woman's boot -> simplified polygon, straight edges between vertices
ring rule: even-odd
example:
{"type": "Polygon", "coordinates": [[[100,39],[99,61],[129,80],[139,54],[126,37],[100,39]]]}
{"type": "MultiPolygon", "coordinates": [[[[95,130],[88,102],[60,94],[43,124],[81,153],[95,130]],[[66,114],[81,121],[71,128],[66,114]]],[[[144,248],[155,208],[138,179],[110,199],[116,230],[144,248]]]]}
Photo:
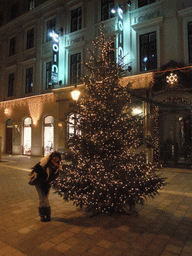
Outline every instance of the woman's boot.
{"type": "Polygon", "coordinates": [[[45,212],[45,207],[40,207],[38,208],[39,212],[39,216],[40,216],[42,222],[46,222],[47,221],[45,217],[46,213],[45,212]]]}
{"type": "Polygon", "coordinates": [[[51,221],[51,208],[49,207],[45,207],[45,211],[46,221],[51,221]]]}

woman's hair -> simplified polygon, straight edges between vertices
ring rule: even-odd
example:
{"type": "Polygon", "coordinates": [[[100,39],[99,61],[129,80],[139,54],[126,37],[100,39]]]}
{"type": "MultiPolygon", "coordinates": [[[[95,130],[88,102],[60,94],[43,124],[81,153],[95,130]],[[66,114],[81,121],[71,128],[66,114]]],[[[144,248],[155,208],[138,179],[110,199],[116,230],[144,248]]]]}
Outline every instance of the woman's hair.
{"type": "Polygon", "coordinates": [[[59,152],[55,151],[51,153],[50,158],[51,159],[54,157],[58,157],[60,162],[61,160],[61,154],[59,152]]]}

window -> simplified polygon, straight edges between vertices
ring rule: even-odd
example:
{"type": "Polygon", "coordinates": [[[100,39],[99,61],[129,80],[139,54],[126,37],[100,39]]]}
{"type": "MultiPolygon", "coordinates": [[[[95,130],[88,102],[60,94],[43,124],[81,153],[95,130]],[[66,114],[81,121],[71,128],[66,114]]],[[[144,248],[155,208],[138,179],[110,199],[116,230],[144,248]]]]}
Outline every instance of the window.
{"type": "Polygon", "coordinates": [[[14,37],[10,39],[9,50],[9,56],[11,56],[15,54],[16,52],[16,37],[14,37]]]}
{"type": "Polygon", "coordinates": [[[18,4],[16,3],[12,5],[10,9],[10,20],[13,20],[17,18],[18,16],[18,4]]]}
{"type": "Polygon", "coordinates": [[[14,95],[14,90],[15,78],[15,74],[13,73],[11,74],[9,74],[8,87],[8,97],[10,97],[14,95]]]}
{"type": "Polygon", "coordinates": [[[189,22],[188,25],[188,49],[189,63],[192,63],[192,22],[189,22]]]}
{"type": "Polygon", "coordinates": [[[27,32],[27,36],[26,49],[29,49],[34,47],[34,28],[33,28],[28,31],[27,32]]]}
{"type": "Polygon", "coordinates": [[[47,42],[52,40],[52,37],[50,35],[51,32],[56,30],[56,19],[55,18],[53,19],[48,21],[47,24],[47,33],[46,36],[47,34],[46,39],[47,42]]]}
{"type": "Polygon", "coordinates": [[[24,120],[24,127],[23,136],[24,134],[23,141],[23,154],[30,155],[31,155],[31,136],[32,138],[31,128],[32,122],[30,117],[26,118],[24,120]]]}
{"type": "Polygon", "coordinates": [[[82,27],[82,7],[80,7],[71,11],[71,32],[73,32],[81,29],[82,27]]]}
{"type": "Polygon", "coordinates": [[[110,11],[114,8],[114,1],[110,0],[101,0],[101,21],[107,20],[108,19],[114,17],[115,14],[110,11]]]}
{"type": "Polygon", "coordinates": [[[110,62],[113,63],[115,60],[115,49],[114,42],[112,42],[111,47],[111,48],[108,52],[108,57],[110,62]]]}
{"type": "Polygon", "coordinates": [[[44,123],[44,155],[46,155],[54,151],[54,117],[52,116],[47,116],[46,118],[45,116],[44,123]]]}
{"type": "Polygon", "coordinates": [[[153,33],[149,33],[142,35],[140,35],[140,71],[145,71],[155,69],[157,68],[157,56],[156,37],[156,32],[151,32],[153,33]]]}
{"type": "Polygon", "coordinates": [[[81,53],[76,53],[78,54],[71,55],[70,64],[70,83],[73,84],[78,83],[80,79],[81,71],[81,53]]]}
{"type": "Polygon", "coordinates": [[[52,66],[52,62],[47,62],[46,65],[46,89],[51,89],[52,88],[51,73],[52,66]]]}
{"type": "Polygon", "coordinates": [[[26,69],[26,80],[25,87],[25,91],[26,95],[28,93],[32,93],[33,81],[33,68],[28,68],[30,69],[26,69]]]}
{"type": "Polygon", "coordinates": [[[138,0],[138,8],[142,7],[149,4],[156,2],[156,0],[138,0]]]}
{"type": "Polygon", "coordinates": [[[33,10],[35,7],[35,1],[33,0],[28,0],[28,10],[33,10]]]}
{"type": "Polygon", "coordinates": [[[71,113],[68,117],[68,137],[71,138],[75,136],[76,135],[80,135],[81,133],[77,126],[79,125],[79,114],[73,113],[71,113]]]}

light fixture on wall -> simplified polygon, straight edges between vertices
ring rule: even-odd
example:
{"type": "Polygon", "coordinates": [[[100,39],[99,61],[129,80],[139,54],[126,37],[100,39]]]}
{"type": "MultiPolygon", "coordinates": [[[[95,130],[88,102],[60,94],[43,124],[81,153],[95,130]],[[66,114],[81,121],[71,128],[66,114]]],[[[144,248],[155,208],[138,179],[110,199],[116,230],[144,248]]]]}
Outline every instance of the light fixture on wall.
{"type": "Polygon", "coordinates": [[[138,115],[142,115],[143,111],[141,107],[136,107],[132,109],[132,115],[134,116],[138,115]]]}
{"type": "Polygon", "coordinates": [[[71,92],[72,99],[76,101],[78,100],[80,95],[80,91],[77,89],[77,85],[75,85],[75,89],[72,91],[71,92]]]}
{"type": "Polygon", "coordinates": [[[116,13],[116,9],[114,8],[112,8],[111,11],[111,13],[115,14],[116,13]]]}
{"type": "Polygon", "coordinates": [[[5,108],[4,110],[4,114],[6,114],[7,115],[9,111],[8,112],[8,108],[5,108]]]}

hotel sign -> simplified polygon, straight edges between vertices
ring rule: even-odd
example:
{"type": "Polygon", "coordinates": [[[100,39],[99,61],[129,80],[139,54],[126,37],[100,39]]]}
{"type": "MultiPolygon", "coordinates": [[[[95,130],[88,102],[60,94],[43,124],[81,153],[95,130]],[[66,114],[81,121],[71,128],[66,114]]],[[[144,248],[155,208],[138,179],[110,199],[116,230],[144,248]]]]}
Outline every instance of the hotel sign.
{"type": "Polygon", "coordinates": [[[118,63],[121,65],[123,65],[123,59],[124,55],[123,46],[123,10],[121,6],[119,4],[118,7],[118,32],[119,30],[118,37],[118,63]]]}
{"type": "Polygon", "coordinates": [[[51,78],[52,84],[58,84],[58,67],[59,51],[59,35],[54,31],[53,30],[50,34],[50,35],[52,38],[52,42],[53,42],[52,46],[53,54],[52,61],[51,78]]]}

